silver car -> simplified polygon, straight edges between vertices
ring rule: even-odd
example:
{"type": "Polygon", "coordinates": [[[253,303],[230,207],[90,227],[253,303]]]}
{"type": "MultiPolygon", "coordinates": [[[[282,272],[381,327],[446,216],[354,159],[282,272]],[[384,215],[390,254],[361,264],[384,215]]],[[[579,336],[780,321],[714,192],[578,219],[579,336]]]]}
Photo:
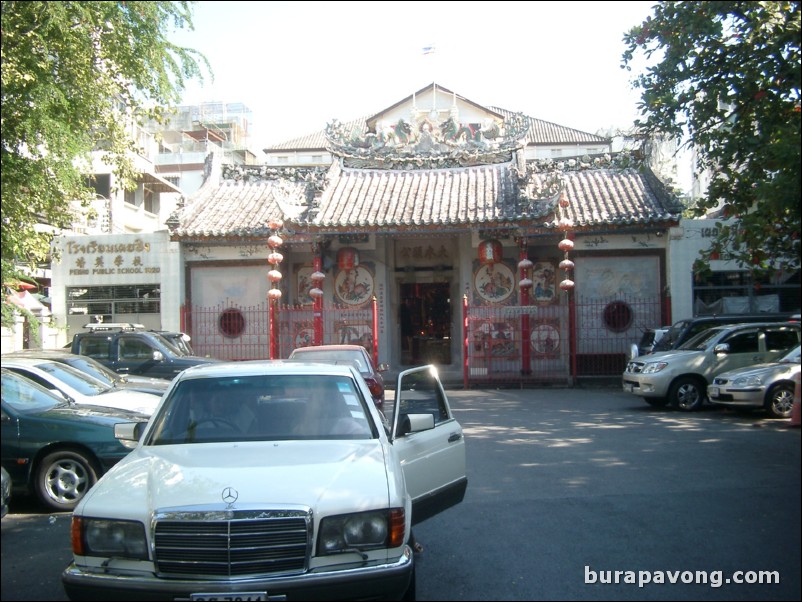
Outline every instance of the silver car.
{"type": "Polygon", "coordinates": [[[764,408],[773,418],[790,418],[795,392],[795,379],[800,375],[800,346],[796,346],[793,350],[775,362],[759,364],[719,374],[707,388],[707,393],[710,403],[737,408],[764,408]]]}

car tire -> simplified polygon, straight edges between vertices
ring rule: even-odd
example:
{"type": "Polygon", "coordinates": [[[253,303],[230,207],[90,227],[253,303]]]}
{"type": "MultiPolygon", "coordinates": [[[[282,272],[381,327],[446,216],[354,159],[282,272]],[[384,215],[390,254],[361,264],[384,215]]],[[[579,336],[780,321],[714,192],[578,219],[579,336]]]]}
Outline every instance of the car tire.
{"type": "Polygon", "coordinates": [[[83,453],[71,450],[59,450],[44,457],[39,464],[35,479],[35,487],[36,493],[40,500],[51,509],[58,511],[72,511],[90,488],[97,482],[98,478],[93,461],[83,453]]]}
{"type": "Polygon", "coordinates": [[[790,418],[791,416],[794,399],[794,385],[790,383],[780,383],[772,388],[767,395],[765,406],[766,410],[772,418],[790,418]]]}
{"type": "Polygon", "coordinates": [[[669,402],[669,398],[644,398],[645,402],[653,407],[665,407],[669,402]]]}
{"type": "Polygon", "coordinates": [[[700,381],[692,377],[679,377],[672,385],[669,394],[669,400],[673,406],[682,411],[689,412],[699,410],[703,405],[706,394],[706,388],[702,386],[700,381]]]}

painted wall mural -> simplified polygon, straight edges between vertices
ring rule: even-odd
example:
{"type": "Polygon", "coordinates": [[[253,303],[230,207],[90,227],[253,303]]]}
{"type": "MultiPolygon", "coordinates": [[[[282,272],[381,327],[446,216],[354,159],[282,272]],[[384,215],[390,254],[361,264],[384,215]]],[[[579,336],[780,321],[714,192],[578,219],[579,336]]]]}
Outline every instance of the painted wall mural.
{"type": "Polygon", "coordinates": [[[502,303],[508,300],[512,296],[515,291],[515,281],[512,269],[507,265],[503,263],[481,265],[474,273],[474,289],[479,298],[486,303],[502,303]]]}

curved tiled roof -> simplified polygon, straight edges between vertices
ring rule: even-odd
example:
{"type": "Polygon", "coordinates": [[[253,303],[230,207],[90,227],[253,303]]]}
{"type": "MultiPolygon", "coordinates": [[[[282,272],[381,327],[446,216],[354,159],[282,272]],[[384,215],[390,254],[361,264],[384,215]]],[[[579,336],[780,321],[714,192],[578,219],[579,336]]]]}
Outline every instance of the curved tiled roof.
{"type": "MultiPolygon", "coordinates": [[[[456,168],[420,170],[387,170],[346,168],[336,161],[327,172],[311,172],[305,177],[296,169],[287,169],[287,179],[276,179],[276,169],[272,169],[269,177],[262,178],[263,168],[236,168],[237,179],[205,184],[175,218],[172,229],[173,239],[246,237],[262,238],[270,234],[266,225],[271,219],[280,218],[301,226],[308,231],[333,232],[380,232],[461,229],[467,226],[502,227],[514,224],[534,228],[554,229],[558,225],[554,210],[556,194],[530,192],[549,190],[554,181],[554,171],[534,171],[521,179],[514,162],[456,168]]],[[[575,229],[617,228],[644,224],[668,224],[678,221],[682,207],[648,169],[589,167],[560,172],[559,177],[570,204],[563,215],[573,220],[575,229]]]]}
{"type": "MultiPolygon", "coordinates": [[[[215,186],[202,186],[185,207],[173,218],[175,225],[171,230],[173,237],[180,238],[265,238],[271,234],[267,224],[274,219],[283,219],[283,212],[279,200],[280,195],[287,196],[286,191],[281,189],[275,181],[240,181],[226,180],[215,186]]],[[[291,200],[298,204],[303,198],[303,186],[299,184],[297,188],[298,197],[291,200]]]]}

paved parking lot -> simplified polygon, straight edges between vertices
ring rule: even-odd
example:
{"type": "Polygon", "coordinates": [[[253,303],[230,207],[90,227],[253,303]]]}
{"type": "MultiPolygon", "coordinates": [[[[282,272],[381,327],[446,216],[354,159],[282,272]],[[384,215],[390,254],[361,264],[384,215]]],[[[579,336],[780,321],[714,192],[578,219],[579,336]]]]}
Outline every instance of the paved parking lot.
{"type": "MultiPolygon", "coordinates": [[[[450,401],[466,435],[469,484],[464,503],[415,527],[416,535],[426,548],[418,560],[418,600],[800,600],[801,497],[800,430],[762,416],[711,409],[692,414],[656,409],[614,387],[572,389],[448,390],[450,401]],[[747,579],[780,577],[780,584],[734,583],[738,571],[747,579]]],[[[17,502],[2,523],[2,600],[66,600],[58,578],[69,557],[69,515],[38,514],[17,502]]]]}

